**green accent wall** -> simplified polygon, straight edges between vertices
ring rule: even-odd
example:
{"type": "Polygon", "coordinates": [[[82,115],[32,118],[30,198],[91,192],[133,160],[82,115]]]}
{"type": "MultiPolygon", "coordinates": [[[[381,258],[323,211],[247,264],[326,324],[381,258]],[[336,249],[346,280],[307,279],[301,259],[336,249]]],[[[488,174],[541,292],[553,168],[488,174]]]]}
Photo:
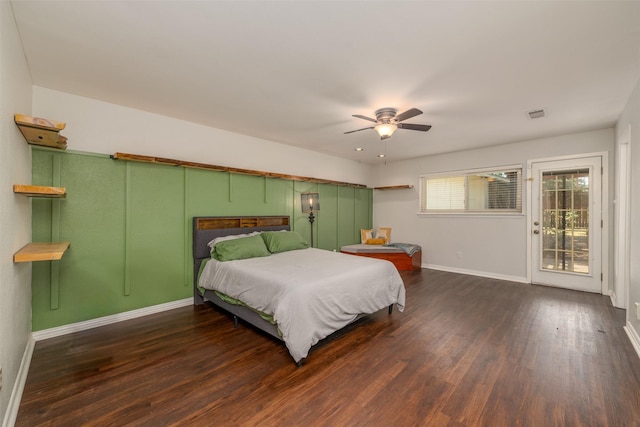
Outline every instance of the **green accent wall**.
{"type": "Polygon", "coordinates": [[[301,212],[300,193],[311,191],[320,193],[320,209],[314,223],[314,247],[338,251],[340,246],[359,242],[360,228],[372,228],[372,189],[347,187],[161,165],[114,160],[105,155],[32,147],[32,184],[67,187],[67,199],[32,199],[32,241],[71,241],[71,246],[60,261],[34,262],[32,284],[33,330],[37,331],[182,299],[192,296],[192,216],[250,215],[290,215],[292,228],[309,241],[310,231],[308,215],[301,212]]]}

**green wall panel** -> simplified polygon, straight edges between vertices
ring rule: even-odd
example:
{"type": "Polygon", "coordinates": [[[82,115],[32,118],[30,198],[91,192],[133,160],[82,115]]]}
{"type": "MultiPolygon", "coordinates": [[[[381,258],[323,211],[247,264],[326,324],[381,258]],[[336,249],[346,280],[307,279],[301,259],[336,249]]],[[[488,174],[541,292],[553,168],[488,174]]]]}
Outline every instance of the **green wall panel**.
{"type": "Polygon", "coordinates": [[[230,189],[230,174],[225,172],[216,172],[197,169],[185,169],[185,180],[187,211],[189,217],[210,215],[214,210],[222,215],[231,214],[230,189]]]}
{"type": "MultiPolygon", "coordinates": [[[[32,264],[32,324],[34,330],[42,329],[43,318],[37,314],[44,313],[49,313],[53,316],[59,313],[55,311],[59,305],[59,274],[51,281],[52,262],[37,262],[32,264]],[[58,278],[57,287],[55,282],[58,278]]],[[[52,211],[55,205],[68,202],[64,200],[57,200],[41,198],[32,198],[32,240],[36,242],[43,241],[51,241],[52,219],[52,211]]],[[[33,170],[32,183],[36,185],[52,186],[54,155],[50,153],[33,151],[32,166],[33,170]]],[[[68,261],[65,255],[64,263],[68,261]]]]}
{"type": "Polygon", "coordinates": [[[356,240],[355,223],[355,189],[351,187],[339,187],[337,200],[338,204],[337,212],[338,218],[338,234],[337,238],[339,247],[357,242],[359,243],[359,235],[356,240]]]}
{"type": "Polygon", "coordinates": [[[294,193],[294,182],[289,180],[268,178],[266,180],[266,195],[264,209],[264,214],[271,215],[288,215],[293,216],[295,207],[293,195],[294,193]]]}
{"type": "Polygon", "coordinates": [[[123,293],[132,297],[131,306],[140,307],[167,302],[188,297],[191,293],[191,289],[185,281],[185,263],[186,239],[184,226],[185,216],[184,187],[184,169],[166,166],[136,163],[127,163],[127,167],[132,169],[128,175],[127,200],[127,240],[126,265],[127,275],[123,293]]]}
{"type": "Polygon", "coordinates": [[[33,329],[38,330],[99,317],[128,309],[121,297],[124,274],[123,256],[125,239],[124,178],[124,164],[117,164],[105,157],[68,154],[53,154],[49,152],[33,150],[33,184],[50,185],[59,179],[58,185],[66,187],[68,196],[63,200],[33,199],[33,222],[32,235],[34,241],[68,240],[72,245],[59,262],[33,262],[33,329]],[[56,159],[60,162],[59,178],[42,175],[53,170],[41,167],[43,163],[56,159]],[[60,215],[56,217],[51,214],[59,206],[60,215]],[[55,228],[59,230],[56,236],[51,236],[55,228]],[[52,304],[57,299],[59,304],[52,304]]]}
{"type": "MultiPolygon", "coordinates": [[[[57,202],[58,204],[68,202],[65,200],[55,200],[43,198],[32,198],[32,238],[35,241],[51,241],[51,216],[53,205],[57,202]]],[[[51,186],[53,178],[53,160],[54,156],[52,153],[37,151],[33,151],[32,162],[32,181],[33,185],[38,185],[51,186]]],[[[34,263],[34,271],[36,266],[44,267],[45,264],[48,268],[48,263],[34,263]]]]}
{"type": "Polygon", "coordinates": [[[372,202],[372,189],[364,188],[354,189],[354,238],[359,241],[360,239],[360,229],[372,229],[372,214],[371,210],[372,202]]]}
{"type": "Polygon", "coordinates": [[[33,199],[32,235],[34,241],[69,240],[72,245],[60,262],[33,262],[33,331],[40,330],[114,314],[189,297],[192,292],[192,216],[252,215],[290,215],[292,228],[308,240],[310,236],[308,215],[301,212],[300,194],[309,191],[320,193],[321,209],[314,224],[315,247],[331,250],[359,241],[359,228],[370,228],[372,205],[371,190],[211,171],[113,160],[104,155],[33,148],[33,184],[63,186],[67,188],[67,199],[33,199]]]}
{"type": "Polygon", "coordinates": [[[252,215],[254,212],[263,210],[266,204],[266,182],[265,178],[255,176],[234,174],[230,175],[231,181],[231,202],[236,215],[252,215]]]}
{"type": "Polygon", "coordinates": [[[329,250],[339,250],[338,241],[338,227],[337,229],[338,220],[337,209],[338,205],[337,201],[338,187],[327,184],[320,184],[318,187],[320,198],[321,210],[318,214],[318,248],[329,250]]]}
{"type": "MultiPolygon", "coordinates": [[[[292,229],[296,231],[308,242],[310,242],[311,236],[311,225],[309,221],[309,213],[302,213],[301,198],[301,194],[311,192],[318,192],[318,184],[314,183],[296,181],[294,184],[294,190],[292,195],[293,199],[293,212],[291,216],[292,229]]],[[[313,234],[314,236],[314,247],[318,247],[319,238],[318,231],[318,225],[320,221],[320,217],[324,209],[324,200],[320,195],[320,212],[314,212],[313,234]]]]}

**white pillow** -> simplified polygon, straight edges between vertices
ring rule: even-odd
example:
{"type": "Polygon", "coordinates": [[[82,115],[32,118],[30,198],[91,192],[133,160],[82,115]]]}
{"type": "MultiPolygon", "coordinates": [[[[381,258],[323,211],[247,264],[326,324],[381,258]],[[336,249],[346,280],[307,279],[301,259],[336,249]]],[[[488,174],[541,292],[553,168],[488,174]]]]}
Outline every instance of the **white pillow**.
{"type": "Polygon", "coordinates": [[[223,236],[215,238],[207,244],[210,248],[210,250],[213,250],[216,244],[223,241],[232,240],[240,238],[248,237],[258,235],[262,232],[254,232],[245,234],[233,235],[223,236]]]}

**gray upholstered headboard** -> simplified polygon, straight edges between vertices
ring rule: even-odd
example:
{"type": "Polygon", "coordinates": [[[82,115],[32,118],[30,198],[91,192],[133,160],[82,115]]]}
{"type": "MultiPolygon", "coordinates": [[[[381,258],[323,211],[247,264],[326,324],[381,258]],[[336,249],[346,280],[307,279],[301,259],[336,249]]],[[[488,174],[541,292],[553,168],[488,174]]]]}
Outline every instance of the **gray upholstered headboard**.
{"type": "Polygon", "coordinates": [[[256,231],[271,231],[290,230],[290,216],[240,216],[236,217],[222,216],[220,217],[193,217],[193,246],[194,268],[194,292],[197,292],[197,278],[200,266],[203,260],[210,257],[210,248],[206,245],[215,238],[223,236],[248,233],[256,231]]]}

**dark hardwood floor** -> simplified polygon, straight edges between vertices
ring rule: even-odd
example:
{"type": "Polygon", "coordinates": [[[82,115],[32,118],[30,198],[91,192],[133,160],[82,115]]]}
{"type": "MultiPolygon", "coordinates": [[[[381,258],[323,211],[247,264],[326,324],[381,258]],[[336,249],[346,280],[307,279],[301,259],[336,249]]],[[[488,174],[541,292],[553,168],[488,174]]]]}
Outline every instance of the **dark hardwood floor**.
{"type": "Polygon", "coordinates": [[[16,426],[56,425],[219,426],[420,426],[640,426],[640,360],[623,330],[625,311],[612,308],[609,297],[422,269],[416,272],[402,272],[407,291],[407,309],[402,313],[383,310],[360,321],[317,345],[303,367],[297,368],[283,344],[241,323],[236,330],[230,317],[210,306],[187,307],[36,343],[16,426]]]}

